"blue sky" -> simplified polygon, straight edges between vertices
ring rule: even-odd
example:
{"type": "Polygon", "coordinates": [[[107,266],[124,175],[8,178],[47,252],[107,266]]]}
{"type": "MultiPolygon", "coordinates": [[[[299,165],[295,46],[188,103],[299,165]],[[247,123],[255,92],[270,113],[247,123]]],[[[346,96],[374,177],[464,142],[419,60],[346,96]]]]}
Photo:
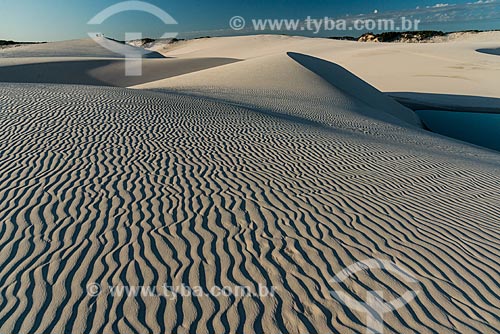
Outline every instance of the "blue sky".
{"type": "MultiPolygon", "coordinates": [[[[403,16],[411,16],[422,20],[420,28],[447,31],[471,29],[500,29],[500,0],[475,0],[446,2],[399,0],[353,0],[344,2],[321,0],[314,1],[294,0],[265,1],[259,0],[234,1],[226,0],[211,1],[203,0],[171,0],[167,1],[151,0],[149,2],[169,13],[179,24],[167,27],[158,19],[148,14],[136,12],[121,13],[109,19],[97,29],[107,36],[122,39],[125,31],[141,32],[145,37],[158,37],[167,31],[179,31],[181,37],[189,38],[207,35],[216,36],[252,33],[246,30],[236,32],[231,30],[228,23],[231,17],[238,15],[242,16],[248,21],[254,18],[303,19],[308,16],[315,18],[322,18],[326,16],[333,18],[358,17],[362,18],[367,17],[389,18],[403,16]]],[[[24,41],[50,41],[82,38],[86,37],[88,31],[96,31],[95,27],[86,24],[95,15],[107,7],[120,2],[115,0],[0,0],[0,9],[2,13],[0,23],[0,39],[8,39],[24,41]]],[[[322,32],[318,36],[345,35],[349,33],[335,32],[322,32]]],[[[355,32],[350,35],[358,35],[362,32],[355,32]]]]}

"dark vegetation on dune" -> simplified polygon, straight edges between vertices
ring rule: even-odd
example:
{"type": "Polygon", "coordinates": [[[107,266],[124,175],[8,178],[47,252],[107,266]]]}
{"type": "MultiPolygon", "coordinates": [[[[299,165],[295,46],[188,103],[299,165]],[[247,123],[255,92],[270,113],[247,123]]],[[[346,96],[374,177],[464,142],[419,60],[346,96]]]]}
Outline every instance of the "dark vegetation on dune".
{"type": "MultiPolygon", "coordinates": [[[[340,40],[346,40],[362,42],[424,42],[429,40],[434,37],[438,37],[447,36],[453,33],[476,33],[485,32],[482,30],[468,30],[447,32],[431,30],[422,30],[420,31],[411,31],[399,32],[392,31],[379,33],[369,32],[365,33],[359,37],[343,36],[336,36],[328,37],[329,39],[340,40]]],[[[496,30],[490,30],[493,31],[498,31],[496,30]]]]}
{"type": "Polygon", "coordinates": [[[350,36],[341,36],[339,37],[335,36],[331,36],[333,37],[328,37],[328,39],[337,40],[344,40],[353,41],[357,41],[357,38],[350,36]]]}
{"type": "Polygon", "coordinates": [[[371,32],[361,35],[357,40],[361,42],[371,41],[378,42],[394,42],[417,41],[421,41],[428,40],[434,37],[446,36],[447,34],[441,31],[424,30],[426,31],[417,31],[395,32],[384,32],[379,34],[375,34],[371,32]]]}
{"type": "Polygon", "coordinates": [[[0,46],[20,45],[38,44],[42,44],[47,42],[18,42],[10,40],[0,40],[0,46]]]}

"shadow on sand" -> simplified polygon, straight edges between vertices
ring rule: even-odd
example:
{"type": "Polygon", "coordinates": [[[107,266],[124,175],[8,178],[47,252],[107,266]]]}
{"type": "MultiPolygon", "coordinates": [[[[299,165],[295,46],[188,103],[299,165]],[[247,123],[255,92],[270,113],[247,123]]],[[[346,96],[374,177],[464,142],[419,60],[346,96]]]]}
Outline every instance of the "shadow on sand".
{"type": "Polygon", "coordinates": [[[395,101],[344,68],[334,63],[321,59],[307,55],[291,52],[287,52],[288,56],[306,68],[319,76],[336,88],[346,94],[353,97],[358,100],[371,107],[390,114],[395,117],[414,125],[421,126],[420,121],[418,117],[395,101]]]}
{"type": "Polygon", "coordinates": [[[6,66],[0,67],[0,82],[17,83],[39,83],[62,84],[92,85],[118,87],[128,87],[202,70],[239,61],[238,59],[222,58],[178,59],[142,59],[142,76],[125,76],[125,60],[121,59],[88,60],[68,61],[62,61],[6,66]]]}
{"type": "Polygon", "coordinates": [[[477,52],[491,55],[495,55],[499,56],[500,54],[500,48],[481,48],[483,49],[478,49],[476,50],[477,52]]]}
{"type": "Polygon", "coordinates": [[[402,104],[414,110],[419,116],[427,129],[433,132],[477,145],[495,150],[500,152],[500,143],[497,139],[500,128],[500,99],[488,97],[422,93],[395,92],[387,94],[402,104]]]}
{"type": "Polygon", "coordinates": [[[411,92],[388,92],[386,94],[402,104],[413,110],[436,110],[449,111],[464,112],[485,113],[500,114],[500,98],[485,97],[477,96],[472,96],[445,94],[419,93],[411,92]]]}

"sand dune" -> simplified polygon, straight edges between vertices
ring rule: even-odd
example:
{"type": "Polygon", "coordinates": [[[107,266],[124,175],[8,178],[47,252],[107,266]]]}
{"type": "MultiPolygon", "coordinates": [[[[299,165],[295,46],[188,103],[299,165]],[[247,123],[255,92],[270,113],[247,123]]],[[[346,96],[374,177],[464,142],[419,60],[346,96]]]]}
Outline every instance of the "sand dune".
{"type": "Polygon", "coordinates": [[[303,53],[330,61],[341,66],[383,92],[410,92],[476,96],[500,98],[500,91],[497,87],[500,70],[500,58],[477,52],[477,49],[495,49],[500,47],[500,31],[466,35],[446,43],[411,44],[399,43],[362,43],[324,39],[283,36],[251,36],[203,39],[181,42],[172,47],[156,50],[167,57],[186,58],[209,57],[224,57],[242,59],[249,59],[289,52],[303,53]]]}
{"type": "Polygon", "coordinates": [[[334,109],[354,111],[365,116],[388,120],[391,115],[414,125],[420,126],[419,118],[410,110],[395,102],[336,64],[331,63],[312,57],[296,53],[289,53],[258,58],[198,72],[136,86],[133,88],[152,89],[173,89],[187,93],[238,103],[246,103],[253,107],[270,108],[285,113],[298,111],[303,117],[310,118],[318,121],[333,122],[339,115],[330,111],[334,109]],[[316,113],[310,109],[318,106],[316,113]]]}
{"type": "Polygon", "coordinates": [[[71,84],[91,85],[121,87],[126,87],[150,82],[156,80],[172,77],[238,61],[237,59],[220,58],[176,59],[141,59],[142,75],[138,76],[127,76],[125,70],[125,61],[120,59],[95,59],[75,58],[66,59],[58,57],[42,61],[38,58],[34,61],[29,61],[25,58],[10,62],[0,62],[0,81],[16,83],[38,83],[71,84]]]}
{"type": "Polygon", "coordinates": [[[172,77],[238,61],[234,59],[215,57],[202,57],[194,59],[168,59],[160,54],[135,47],[121,44],[105,38],[99,38],[99,44],[91,39],[87,39],[25,46],[9,50],[0,50],[0,82],[23,83],[43,83],[93,85],[120,87],[126,87],[150,82],[156,80],[172,77]],[[136,54],[140,59],[142,70],[142,76],[126,76],[124,55],[126,51],[130,54],[136,54]],[[121,49],[121,54],[110,51],[105,46],[121,49]]]}
{"type": "MultiPolygon", "coordinates": [[[[299,39],[274,40],[275,52],[242,57],[243,61],[153,82],[130,89],[92,86],[0,83],[0,333],[365,333],[367,316],[340,303],[329,292],[340,289],[364,301],[368,290],[382,291],[387,300],[401,296],[407,290],[420,291],[414,300],[384,317],[384,333],[497,333],[500,326],[500,223],[500,154],[423,131],[414,113],[351,74],[351,70],[321,56],[328,48],[308,39],[299,48],[299,39]],[[275,297],[180,297],[172,301],[160,296],[111,296],[109,286],[160,286],[165,283],[170,286],[211,287],[257,286],[276,287],[275,297]],[[348,265],[371,258],[394,262],[417,279],[417,284],[404,283],[395,273],[379,270],[363,271],[340,285],[331,279],[348,265]],[[91,283],[101,284],[102,292],[94,297],[86,292],[91,283]],[[298,49],[311,47],[310,54],[298,49]]],[[[227,48],[204,57],[239,58],[230,39],[227,48]]],[[[188,42],[175,51],[180,59],[195,59],[199,56],[180,56],[183,47],[196,48],[188,42]]]]}
{"type": "Polygon", "coordinates": [[[94,40],[89,38],[85,39],[47,43],[43,44],[25,45],[19,47],[2,50],[0,53],[0,58],[53,57],[83,57],[106,58],[124,58],[124,53],[133,54],[143,58],[164,58],[161,54],[125,44],[122,44],[103,37],[99,37],[94,40]],[[110,50],[112,49],[119,51],[119,54],[110,50]]]}

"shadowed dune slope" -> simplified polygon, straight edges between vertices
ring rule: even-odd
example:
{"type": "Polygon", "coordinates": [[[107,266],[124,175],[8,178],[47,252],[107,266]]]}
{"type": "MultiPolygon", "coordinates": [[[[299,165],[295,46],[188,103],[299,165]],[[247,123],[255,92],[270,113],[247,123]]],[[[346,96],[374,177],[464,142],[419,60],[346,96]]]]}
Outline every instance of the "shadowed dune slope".
{"type": "MultiPolygon", "coordinates": [[[[322,333],[364,333],[366,315],[337,302],[328,291],[341,289],[351,296],[363,298],[366,290],[382,291],[388,301],[411,289],[419,291],[416,299],[384,317],[384,333],[496,333],[500,327],[499,222],[500,155],[421,131],[382,112],[372,119],[357,111],[360,101],[338,94],[317,102],[314,94],[309,109],[302,109],[309,91],[296,95],[296,108],[284,113],[281,97],[291,98],[289,94],[263,96],[270,106],[253,108],[220,99],[177,93],[84,86],[0,84],[0,288],[0,333],[8,333],[322,333]],[[275,297],[179,297],[173,300],[158,296],[110,296],[110,285],[157,286],[159,290],[164,283],[170,286],[200,286],[207,291],[214,286],[276,287],[275,297]],[[330,279],[347,265],[370,258],[392,261],[413,275],[420,283],[411,286],[389,271],[361,272],[341,285],[330,279]],[[103,292],[94,298],[86,293],[86,286],[99,282],[103,292]],[[345,108],[332,109],[333,100],[345,102],[345,108]]],[[[303,75],[290,85],[302,86],[311,79],[320,85],[313,92],[333,93],[332,86],[287,57],[303,75]]]]}
{"type": "Polygon", "coordinates": [[[224,58],[220,57],[188,59],[177,59],[167,58],[158,53],[120,43],[104,38],[98,38],[97,42],[92,39],[87,39],[31,45],[0,51],[0,82],[23,83],[42,83],[65,84],[95,85],[121,87],[126,87],[197,71],[238,61],[237,59],[224,58]],[[142,68],[142,76],[126,76],[124,54],[135,55],[136,60],[129,60],[142,68]],[[107,48],[116,49],[117,54],[107,48]]]}
{"type": "Polygon", "coordinates": [[[149,89],[173,89],[186,94],[191,94],[238,103],[245,103],[254,107],[266,108],[288,114],[293,113],[315,121],[332,122],[336,120],[347,121],[350,117],[343,118],[338,116],[347,111],[357,113],[369,118],[420,126],[420,121],[413,111],[399,104],[338,65],[313,57],[296,53],[281,54],[257,58],[164,80],[138,85],[132,88],[149,89]]]}
{"type": "Polygon", "coordinates": [[[374,109],[383,110],[389,113],[393,116],[401,119],[411,124],[420,124],[419,117],[409,110],[405,110],[396,102],[348,71],[342,67],[336,64],[307,55],[292,52],[288,52],[287,55],[303,66],[321,77],[336,88],[369,106],[374,109]]]}
{"type": "Polygon", "coordinates": [[[477,50],[478,52],[487,54],[491,55],[495,55],[499,56],[500,54],[500,48],[486,48],[482,49],[479,49],[477,50]]]}
{"type": "Polygon", "coordinates": [[[171,59],[143,59],[137,65],[142,67],[142,74],[138,76],[127,76],[125,69],[125,60],[119,59],[94,59],[90,60],[83,58],[67,60],[60,57],[37,62],[28,62],[24,59],[14,62],[0,62],[0,82],[25,83],[76,84],[121,87],[126,87],[145,83],[161,79],[168,78],[230,63],[236,62],[239,60],[224,58],[171,59]]]}
{"type": "Polygon", "coordinates": [[[500,98],[496,98],[476,96],[440,94],[425,93],[403,92],[389,92],[386,94],[400,103],[414,110],[446,110],[464,112],[474,112],[485,113],[500,114],[500,98]]]}

